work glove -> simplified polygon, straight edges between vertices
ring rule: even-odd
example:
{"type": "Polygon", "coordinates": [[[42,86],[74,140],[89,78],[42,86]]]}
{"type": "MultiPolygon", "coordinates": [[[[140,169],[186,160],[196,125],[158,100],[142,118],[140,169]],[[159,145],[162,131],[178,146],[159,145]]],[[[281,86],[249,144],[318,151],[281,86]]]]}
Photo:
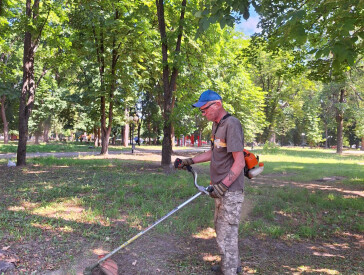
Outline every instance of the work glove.
{"type": "Polygon", "coordinates": [[[176,158],[175,162],[174,163],[175,168],[182,169],[186,169],[186,166],[189,166],[195,163],[194,162],[192,159],[193,158],[182,159],[176,158]]]}
{"type": "Polygon", "coordinates": [[[224,184],[221,182],[218,183],[214,185],[213,186],[213,190],[209,193],[210,197],[215,198],[222,198],[225,194],[225,193],[228,189],[228,187],[224,184]]]}

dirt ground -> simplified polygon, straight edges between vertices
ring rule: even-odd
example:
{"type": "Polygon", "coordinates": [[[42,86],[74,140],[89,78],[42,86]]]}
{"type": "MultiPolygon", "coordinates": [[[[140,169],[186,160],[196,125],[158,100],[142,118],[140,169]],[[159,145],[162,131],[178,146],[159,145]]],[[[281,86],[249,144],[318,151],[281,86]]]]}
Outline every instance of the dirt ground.
{"type": "MultiPolygon", "coordinates": [[[[284,241],[277,239],[250,237],[240,237],[239,244],[243,274],[364,274],[363,264],[364,254],[364,239],[362,235],[348,234],[336,239],[321,241],[284,241]],[[352,270],[358,270],[354,273],[345,271],[345,265],[350,265],[352,270]]],[[[217,274],[209,270],[211,266],[220,262],[214,237],[215,235],[213,228],[208,228],[194,236],[161,235],[152,230],[116,254],[111,258],[118,264],[119,274],[133,275],[138,274],[217,274]]],[[[52,266],[47,267],[48,270],[40,274],[54,275],[73,274],[83,274],[84,269],[97,261],[97,255],[106,254],[121,244],[88,243],[84,240],[78,240],[80,249],[74,259],[57,271],[52,271],[52,266]]],[[[40,258],[48,253],[53,253],[51,248],[47,248],[46,242],[42,247],[42,251],[38,250],[36,243],[21,246],[13,245],[11,249],[0,246],[0,260],[16,263],[21,251],[27,250],[29,265],[36,265],[40,258]]],[[[254,184],[283,186],[289,185],[302,187],[302,184],[282,180],[282,175],[263,175],[258,179],[254,180],[254,184]]],[[[133,156],[129,154],[113,155],[108,156],[112,158],[156,161],[160,161],[160,155],[149,153],[138,153],[133,156]]],[[[253,204],[247,197],[244,202],[244,209],[242,217],[242,222],[249,220],[253,204]]],[[[325,189],[329,188],[344,189],[339,185],[314,182],[303,187],[325,189]]],[[[342,190],[352,195],[364,197],[364,192],[360,190],[342,190]]],[[[6,272],[6,274],[21,274],[13,271],[6,272]]],[[[69,244],[63,244],[66,250],[69,244]]],[[[185,153],[185,157],[191,153],[185,153]]]]}

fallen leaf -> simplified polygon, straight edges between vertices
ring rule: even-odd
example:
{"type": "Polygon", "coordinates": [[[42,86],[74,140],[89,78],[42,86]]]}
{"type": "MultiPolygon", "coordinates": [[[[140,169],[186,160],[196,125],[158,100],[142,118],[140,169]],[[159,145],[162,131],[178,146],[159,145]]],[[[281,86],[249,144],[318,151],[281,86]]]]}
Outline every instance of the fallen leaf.
{"type": "Polygon", "coordinates": [[[132,264],[134,267],[136,265],[137,261],[136,259],[132,264]]]}

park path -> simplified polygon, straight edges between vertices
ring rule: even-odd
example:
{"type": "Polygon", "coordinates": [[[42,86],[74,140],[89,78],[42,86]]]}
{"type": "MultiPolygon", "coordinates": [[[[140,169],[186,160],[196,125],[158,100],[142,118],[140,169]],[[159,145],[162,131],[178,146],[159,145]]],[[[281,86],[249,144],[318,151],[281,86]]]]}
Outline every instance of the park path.
{"type": "MultiPolygon", "coordinates": [[[[51,156],[59,158],[69,158],[94,155],[95,156],[100,155],[100,151],[72,152],[47,152],[27,153],[27,158],[44,157],[49,157],[51,156]]],[[[209,150],[209,147],[192,147],[187,149],[175,149],[172,151],[176,154],[183,153],[194,153],[203,152],[209,150]]],[[[157,154],[161,154],[162,150],[156,149],[151,149],[139,148],[134,150],[135,154],[142,153],[157,154]]],[[[0,155],[0,159],[7,159],[16,160],[16,153],[4,153],[0,155]]],[[[109,151],[109,155],[117,155],[121,154],[132,155],[131,151],[119,150],[121,151],[109,151]]]]}
{"type": "MultiPolygon", "coordinates": [[[[47,152],[27,153],[27,158],[43,157],[47,157],[51,156],[61,158],[70,158],[84,156],[89,156],[91,155],[96,156],[100,155],[100,150],[93,149],[93,151],[77,152],[47,152]]],[[[210,146],[204,146],[202,147],[193,147],[186,149],[175,149],[179,147],[174,147],[173,152],[174,154],[178,154],[195,153],[203,152],[209,150],[210,146]]],[[[154,149],[138,148],[134,150],[135,154],[141,154],[145,153],[152,154],[161,154],[162,150],[160,149],[154,149]]],[[[0,159],[7,159],[16,160],[16,153],[0,153],[0,159]]],[[[364,151],[352,150],[347,150],[343,152],[343,155],[364,155],[364,151]]],[[[129,151],[124,150],[116,151],[109,151],[109,155],[118,155],[123,154],[128,155],[132,155],[131,150],[129,151]]],[[[336,153],[333,150],[332,153],[336,153]]]]}

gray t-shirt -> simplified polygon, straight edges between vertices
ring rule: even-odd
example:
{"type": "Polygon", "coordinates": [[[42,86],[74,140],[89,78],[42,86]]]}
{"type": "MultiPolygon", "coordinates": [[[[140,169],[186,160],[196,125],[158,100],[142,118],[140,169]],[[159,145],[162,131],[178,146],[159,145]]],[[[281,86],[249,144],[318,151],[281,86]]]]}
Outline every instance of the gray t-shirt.
{"type": "MultiPolygon", "coordinates": [[[[226,177],[232,166],[234,161],[233,157],[232,152],[242,152],[244,148],[244,139],[243,130],[240,122],[236,117],[230,116],[220,121],[220,124],[218,128],[217,127],[218,124],[214,122],[212,129],[212,139],[214,142],[212,149],[212,156],[210,164],[210,170],[211,182],[215,184],[221,181],[226,177]],[[215,135],[216,128],[218,129],[215,135]]],[[[238,191],[244,189],[244,170],[238,177],[229,188],[229,191],[238,191]]]]}

